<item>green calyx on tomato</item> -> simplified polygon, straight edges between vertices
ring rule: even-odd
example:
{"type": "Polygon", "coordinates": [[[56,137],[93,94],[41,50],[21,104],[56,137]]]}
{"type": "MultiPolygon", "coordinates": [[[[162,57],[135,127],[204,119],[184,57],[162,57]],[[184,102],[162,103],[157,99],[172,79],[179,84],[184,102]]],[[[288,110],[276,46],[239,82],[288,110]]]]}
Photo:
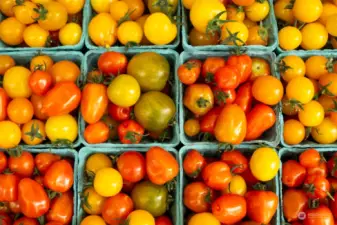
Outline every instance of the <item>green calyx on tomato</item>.
{"type": "Polygon", "coordinates": [[[201,97],[201,98],[198,99],[197,102],[198,107],[202,108],[206,108],[210,102],[206,99],[201,97]]]}
{"type": "Polygon", "coordinates": [[[221,20],[220,17],[227,11],[223,11],[219,13],[213,18],[213,19],[209,21],[206,30],[206,34],[211,35],[211,36],[215,35],[219,33],[221,33],[221,26],[226,22],[228,21],[224,20],[221,20]]]}

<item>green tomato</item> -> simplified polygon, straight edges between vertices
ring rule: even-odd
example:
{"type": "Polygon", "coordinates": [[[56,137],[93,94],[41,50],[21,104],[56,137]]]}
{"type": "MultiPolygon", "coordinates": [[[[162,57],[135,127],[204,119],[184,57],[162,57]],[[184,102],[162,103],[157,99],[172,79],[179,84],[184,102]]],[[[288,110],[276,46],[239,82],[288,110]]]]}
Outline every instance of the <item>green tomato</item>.
{"type": "Polygon", "coordinates": [[[177,9],[178,4],[178,0],[148,0],[148,1],[147,5],[151,14],[157,12],[162,12],[166,14],[170,14],[171,15],[175,13],[177,9]]]}
{"type": "Polygon", "coordinates": [[[145,210],[152,214],[155,218],[156,217],[160,216],[166,213],[167,207],[168,196],[168,192],[167,187],[154,184],[149,181],[143,181],[143,182],[136,184],[132,191],[131,196],[132,199],[134,203],[135,209],[140,209],[145,210]]]}

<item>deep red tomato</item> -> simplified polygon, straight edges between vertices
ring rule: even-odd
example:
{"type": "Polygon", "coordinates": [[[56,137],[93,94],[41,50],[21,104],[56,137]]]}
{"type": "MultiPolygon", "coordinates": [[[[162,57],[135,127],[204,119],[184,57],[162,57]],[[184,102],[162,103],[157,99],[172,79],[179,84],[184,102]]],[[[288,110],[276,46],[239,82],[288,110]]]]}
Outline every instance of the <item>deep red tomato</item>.
{"type": "Polygon", "coordinates": [[[276,212],[278,205],[278,197],[274,192],[270,191],[262,191],[254,190],[246,193],[245,197],[247,202],[247,215],[250,219],[263,224],[269,224],[269,223],[273,217],[276,212]]]}
{"type": "Polygon", "coordinates": [[[234,224],[241,221],[246,215],[247,210],[247,206],[245,198],[241,196],[234,194],[224,194],[224,195],[215,200],[212,204],[212,212],[215,217],[222,223],[227,224],[234,224]]]}
{"type": "Polygon", "coordinates": [[[8,166],[11,171],[18,175],[22,177],[29,177],[33,174],[34,170],[34,159],[32,154],[28,152],[24,151],[23,152],[17,156],[15,155],[9,157],[8,162],[8,166]]]}
{"type": "Polygon", "coordinates": [[[190,62],[187,62],[179,66],[177,73],[180,81],[184,84],[186,85],[190,85],[196,82],[198,79],[200,75],[201,70],[201,66],[199,63],[195,63],[194,61],[190,62]]]}
{"type": "Polygon", "coordinates": [[[290,187],[298,187],[302,185],[306,177],[307,173],[306,169],[300,164],[297,161],[293,160],[289,160],[282,164],[282,183],[287,186],[290,187]]]}
{"type": "Polygon", "coordinates": [[[188,176],[192,178],[197,178],[206,164],[206,161],[204,157],[198,151],[193,149],[193,150],[188,151],[184,159],[183,163],[183,167],[184,171],[187,175],[188,176]]]}
{"type": "Polygon", "coordinates": [[[70,223],[72,219],[73,213],[73,193],[70,191],[63,193],[59,196],[55,198],[51,201],[51,203],[49,211],[46,216],[48,222],[52,221],[59,222],[66,225],[70,223]]]}
{"type": "Polygon", "coordinates": [[[112,103],[110,103],[108,107],[108,112],[111,117],[115,120],[118,121],[124,121],[130,119],[131,111],[131,107],[121,107],[116,105],[112,103]]]}
{"type": "Polygon", "coordinates": [[[35,181],[29,178],[25,178],[20,181],[20,182],[18,186],[18,201],[20,205],[21,212],[26,216],[32,218],[37,218],[47,213],[49,209],[50,203],[50,201],[46,192],[40,184],[39,184],[35,181]]]}
{"type": "Polygon", "coordinates": [[[313,149],[308,149],[301,153],[299,157],[299,160],[300,164],[306,168],[315,167],[319,166],[320,160],[321,162],[321,157],[319,152],[315,149],[311,148],[313,149]]]}
{"type": "Polygon", "coordinates": [[[48,169],[45,174],[44,179],[44,185],[51,190],[56,192],[60,192],[62,193],[66,192],[72,187],[74,180],[74,174],[73,169],[70,163],[66,160],[61,160],[52,164],[48,169]]]}
{"type": "Polygon", "coordinates": [[[214,79],[217,86],[218,87],[224,89],[235,89],[238,87],[240,79],[239,74],[239,73],[236,67],[228,65],[227,65],[220,68],[215,72],[214,79]]]}
{"type": "Polygon", "coordinates": [[[337,220],[337,200],[336,202],[337,198],[337,191],[334,196],[335,201],[331,200],[330,201],[330,208],[332,212],[332,213],[337,220]]]}
{"type": "Polygon", "coordinates": [[[117,162],[117,168],[121,175],[122,175],[123,179],[133,183],[141,181],[145,176],[146,172],[146,165],[144,156],[140,153],[135,151],[130,151],[122,154],[118,157],[117,162]]]}
{"type": "Polygon", "coordinates": [[[214,134],[214,130],[216,122],[216,121],[222,110],[222,107],[214,107],[205,115],[201,117],[200,122],[200,131],[204,133],[207,133],[214,134]]]}
{"type": "Polygon", "coordinates": [[[0,224],[3,225],[12,225],[12,220],[8,214],[6,213],[0,213],[0,224]]]}
{"type": "Polygon", "coordinates": [[[155,184],[160,185],[162,185],[170,181],[175,178],[178,174],[179,170],[179,166],[177,161],[176,158],[167,151],[164,149],[160,147],[151,147],[146,153],[146,167],[147,175],[150,181],[155,184]]]}
{"type": "Polygon", "coordinates": [[[6,119],[7,113],[7,107],[9,100],[8,96],[4,89],[1,86],[0,88],[0,121],[2,121],[6,119]]]}
{"type": "Polygon", "coordinates": [[[8,161],[7,157],[4,152],[0,152],[0,173],[1,173],[6,169],[8,165],[8,161]]]}
{"type": "Polygon", "coordinates": [[[306,217],[303,223],[305,225],[334,225],[334,220],[333,215],[330,209],[327,207],[323,205],[320,206],[316,208],[309,209],[305,211],[306,215],[306,217]]]}
{"type": "Polygon", "coordinates": [[[312,176],[307,176],[307,177],[304,183],[304,187],[307,189],[307,194],[309,198],[316,199],[318,198],[322,199],[327,197],[329,193],[330,189],[330,184],[328,180],[324,177],[323,176],[311,175],[312,176]]]}
{"type": "Polygon", "coordinates": [[[38,221],[37,220],[37,219],[30,218],[26,217],[22,217],[18,219],[14,222],[14,224],[12,225],[40,225],[38,221]]]}
{"type": "Polygon", "coordinates": [[[231,168],[231,172],[235,173],[236,174],[240,174],[244,172],[248,167],[248,159],[238,150],[233,150],[229,151],[224,151],[221,156],[221,161],[225,162],[231,168]]]}
{"type": "Polygon", "coordinates": [[[98,122],[103,116],[107,108],[108,104],[107,88],[105,85],[96,83],[89,83],[84,86],[84,87],[82,91],[81,108],[81,113],[83,118],[86,123],[92,124],[98,122]]]}
{"type": "Polygon", "coordinates": [[[223,106],[226,104],[230,104],[234,102],[236,98],[236,94],[235,89],[222,89],[218,87],[213,87],[212,89],[214,97],[214,101],[217,105],[222,106],[223,106]]]}
{"type": "Polygon", "coordinates": [[[303,190],[292,189],[288,189],[284,191],[283,196],[283,210],[284,216],[287,220],[289,222],[297,221],[299,218],[300,213],[307,209],[308,205],[308,198],[306,194],[303,190]]]}
{"type": "Polygon", "coordinates": [[[107,124],[102,121],[98,121],[98,122],[91,124],[90,124],[85,128],[84,133],[84,138],[87,143],[92,144],[97,144],[106,142],[109,139],[110,135],[110,130],[107,124]]]}
{"type": "Polygon", "coordinates": [[[215,192],[205,184],[202,182],[192,182],[187,185],[184,189],[183,200],[185,206],[192,211],[196,213],[200,213],[209,211],[211,204],[215,199],[215,192]]]}
{"type": "Polygon", "coordinates": [[[227,65],[233,66],[237,68],[239,75],[239,84],[243,83],[248,80],[251,74],[252,70],[252,61],[251,57],[245,54],[243,55],[232,55],[228,58],[227,63],[227,65]]]}
{"type": "MultiPolygon", "coordinates": [[[[246,182],[247,186],[252,186],[258,183],[259,182],[257,178],[255,178],[249,166],[248,166],[246,170],[242,173],[239,175],[243,177],[246,182]]],[[[249,163],[250,159],[250,157],[248,160],[249,163]]]]}
{"type": "Polygon", "coordinates": [[[54,87],[48,91],[48,92],[45,96],[42,101],[42,107],[41,112],[49,116],[55,116],[68,114],[79,106],[81,99],[81,91],[74,82],[68,81],[60,82],[56,83],[54,87]]]}
{"type": "Polygon", "coordinates": [[[40,70],[36,70],[30,75],[29,80],[29,86],[34,94],[38,95],[42,95],[46,94],[51,87],[52,85],[52,77],[48,72],[40,70]]]}
{"type": "Polygon", "coordinates": [[[209,164],[203,169],[202,173],[202,177],[206,185],[215,190],[223,190],[227,187],[231,180],[232,176],[230,169],[230,168],[226,163],[221,161],[217,161],[209,164]]]}
{"type": "Polygon", "coordinates": [[[173,225],[172,221],[171,220],[168,216],[160,216],[156,218],[155,221],[155,225],[173,225]]]}
{"type": "Polygon", "coordinates": [[[9,202],[9,208],[12,213],[16,214],[21,212],[20,207],[20,205],[18,201],[12,201],[14,202],[9,202]]]}
{"type": "Polygon", "coordinates": [[[16,201],[18,198],[18,191],[19,177],[13,174],[0,174],[0,202],[9,202],[16,201]]]}
{"type": "Polygon", "coordinates": [[[143,127],[135,121],[133,120],[125,120],[127,121],[123,121],[118,127],[118,132],[119,140],[124,144],[137,144],[141,141],[145,131],[143,127]]]}
{"type": "Polygon", "coordinates": [[[37,119],[42,120],[46,120],[48,117],[49,116],[42,112],[42,108],[43,96],[39,96],[34,94],[33,93],[30,99],[30,100],[33,106],[34,110],[34,115],[37,119]]]}
{"type": "Polygon", "coordinates": [[[127,217],[133,210],[134,207],[132,199],[127,195],[123,193],[120,193],[112,197],[107,198],[104,204],[102,212],[102,215],[105,221],[110,225],[120,225],[127,217]]]}
{"type": "Polygon", "coordinates": [[[117,52],[106,52],[102,54],[101,54],[98,60],[98,67],[101,72],[105,75],[110,76],[116,76],[119,74],[124,74],[126,71],[128,62],[127,58],[124,54],[117,52]]]}
{"type": "Polygon", "coordinates": [[[328,175],[328,167],[326,162],[322,161],[321,161],[317,167],[312,167],[307,169],[307,174],[310,175],[315,175],[327,177],[328,175]]]}
{"type": "Polygon", "coordinates": [[[208,57],[204,62],[202,66],[202,71],[201,73],[204,78],[206,83],[213,83],[214,81],[214,75],[218,69],[224,66],[225,66],[226,63],[225,59],[224,59],[220,57],[208,57]]]}
{"type": "Polygon", "coordinates": [[[135,183],[130,182],[126,180],[123,180],[123,185],[122,192],[127,193],[131,193],[131,192],[133,189],[135,185],[135,183]]]}
{"type": "Polygon", "coordinates": [[[337,190],[337,179],[335,178],[330,177],[328,178],[327,178],[329,182],[331,187],[331,191],[334,192],[336,192],[337,190]]]}
{"type": "Polygon", "coordinates": [[[50,166],[55,162],[60,160],[61,158],[61,156],[55,154],[44,152],[46,153],[40,153],[35,156],[35,165],[38,170],[39,170],[40,174],[45,174],[45,173],[50,166]]]}
{"type": "Polygon", "coordinates": [[[246,141],[255,140],[259,138],[263,133],[269,129],[275,124],[276,120],[276,115],[273,109],[270,107],[264,104],[260,103],[260,104],[255,105],[251,111],[247,114],[247,130],[245,138],[246,141]]]}
{"type": "Polygon", "coordinates": [[[251,109],[253,101],[252,90],[252,83],[250,82],[246,82],[248,83],[245,83],[239,87],[237,93],[236,98],[234,103],[241,107],[245,113],[248,113],[251,109]]]}
{"type": "Polygon", "coordinates": [[[331,157],[327,164],[330,175],[336,178],[337,178],[337,155],[333,155],[335,156],[331,157]]]}

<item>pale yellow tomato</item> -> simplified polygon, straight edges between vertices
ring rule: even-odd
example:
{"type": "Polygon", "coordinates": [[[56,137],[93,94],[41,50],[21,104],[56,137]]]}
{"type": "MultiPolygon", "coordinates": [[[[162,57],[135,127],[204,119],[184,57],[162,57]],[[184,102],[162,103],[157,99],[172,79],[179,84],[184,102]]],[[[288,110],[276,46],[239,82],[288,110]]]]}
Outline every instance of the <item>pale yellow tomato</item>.
{"type": "Polygon", "coordinates": [[[324,119],[321,124],[311,129],[311,135],[313,139],[317,142],[321,144],[329,144],[334,143],[337,139],[337,125],[328,117],[324,118],[324,119]]]}
{"type": "Polygon", "coordinates": [[[0,40],[4,42],[6,44],[12,46],[18,45],[22,43],[23,41],[23,34],[26,27],[26,26],[13,17],[10,17],[0,22],[0,40]]]}
{"type": "Polygon", "coordinates": [[[126,45],[130,44],[130,45],[134,44],[138,44],[141,42],[143,35],[143,31],[141,27],[137,22],[133,21],[126,21],[119,26],[117,30],[117,35],[118,39],[121,44],[126,45]]]}
{"type": "Polygon", "coordinates": [[[291,26],[288,26],[281,29],[278,34],[279,42],[280,47],[285,50],[294,50],[299,47],[302,41],[302,35],[299,29],[295,27],[291,26]]]}
{"type": "Polygon", "coordinates": [[[296,0],[292,9],[294,17],[298,20],[305,23],[311,23],[319,19],[323,11],[323,5],[321,1],[322,0],[296,0]]]}
{"type": "Polygon", "coordinates": [[[310,23],[304,26],[301,31],[302,35],[302,40],[301,47],[306,50],[318,50],[322,48],[327,44],[328,38],[328,32],[326,28],[321,24],[317,22],[313,23],[310,23]]]}
{"type": "Polygon", "coordinates": [[[31,71],[21,66],[15,66],[9,69],[8,69],[4,75],[3,84],[3,86],[6,92],[10,98],[20,98],[18,97],[28,98],[31,96],[32,92],[30,88],[28,83],[30,75],[31,75],[31,71]]]}
{"type": "Polygon", "coordinates": [[[92,19],[89,24],[88,29],[89,36],[91,40],[95,45],[103,47],[110,47],[116,43],[117,39],[117,22],[113,19],[109,13],[100,13],[93,18],[92,19]]]}
{"type": "Polygon", "coordinates": [[[82,30],[81,26],[76,23],[67,23],[59,32],[59,39],[61,44],[64,45],[75,45],[79,43],[81,39],[82,34],[82,30]]]}

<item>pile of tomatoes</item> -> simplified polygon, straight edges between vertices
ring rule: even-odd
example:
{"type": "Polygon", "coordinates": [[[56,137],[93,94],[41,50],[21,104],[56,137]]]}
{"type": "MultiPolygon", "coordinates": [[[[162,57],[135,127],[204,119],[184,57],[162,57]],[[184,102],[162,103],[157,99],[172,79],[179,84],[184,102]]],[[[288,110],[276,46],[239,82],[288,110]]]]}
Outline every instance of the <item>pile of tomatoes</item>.
{"type": "Polygon", "coordinates": [[[194,46],[211,45],[215,45],[220,44],[241,46],[242,45],[258,45],[267,46],[269,42],[270,27],[268,27],[263,22],[269,14],[270,10],[270,4],[268,0],[187,0],[182,0],[184,7],[189,10],[189,18],[193,27],[189,33],[189,43],[194,46]]]}
{"type": "Polygon", "coordinates": [[[34,225],[44,224],[49,225],[55,225],[70,224],[72,220],[74,203],[72,188],[74,180],[73,160],[64,158],[59,155],[48,153],[39,153],[35,155],[27,151],[10,150],[6,152],[0,152],[0,200],[1,204],[0,211],[0,224],[5,225],[21,225],[25,224],[34,225]]]}
{"type": "Polygon", "coordinates": [[[188,220],[187,225],[205,225],[236,224],[240,225],[257,224],[269,224],[276,213],[278,206],[278,194],[267,188],[272,183],[278,172],[280,165],[280,160],[275,150],[267,147],[262,147],[253,151],[252,157],[248,157],[240,150],[231,150],[222,152],[220,157],[214,157],[215,154],[208,155],[212,151],[206,151],[204,156],[197,150],[188,150],[183,161],[184,176],[188,177],[188,184],[185,185],[183,195],[183,202],[185,207],[192,213],[188,220]],[[260,182],[268,182],[264,184],[260,182]]]}
{"type": "Polygon", "coordinates": [[[133,151],[126,151],[119,155],[107,155],[100,153],[96,153],[89,156],[85,164],[86,176],[85,189],[82,195],[81,204],[83,209],[88,215],[80,221],[80,225],[106,225],[104,224],[115,225],[125,224],[132,225],[171,225],[173,224],[170,218],[167,214],[174,199],[175,187],[175,179],[179,171],[179,166],[177,160],[171,153],[160,147],[152,147],[145,152],[144,156],[141,152],[133,151]],[[112,162],[112,158],[115,163],[112,162]]]}
{"type": "Polygon", "coordinates": [[[78,44],[82,36],[82,30],[81,26],[82,22],[82,10],[84,6],[85,0],[1,0],[0,5],[0,12],[7,17],[0,22],[0,41],[9,46],[34,47],[54,47],[60,45],[74,45],[78,44]]]}
{"type": "Polygon", "coordinates": [[[293,225],[298,225],[302,224],[309,225],[335,225],[337,221],[337,170],[337,154],[329,155],[329,158],[325,158],[315,149],[308,149],[297,155],[297,159],[292,159],[288,157],[284,163],[283,161],[282,172],[283,196],[283,215],[285,220],[293,225]]]}
{"type": "Polygon", "coordinates": [[[185,107],[191,114],[185,122],[184,127],[185,134],[190,137],[195,137],[198,135],[204,141],[208,141],[214,137],[219,142],[230,144],[239,144],[244,141],[249,141],[258,139],[262,137],[263,133],[273,127],[277,119],[273,106],[276,106],[281,100],[283,96],[283,87],[281,81],[271,75],[269,65],[267,61],[261,58],[252,58],[245,54],[241,55],[232,55],[225,59],[221,57],[209,57],[203,62],[196,59],[190,59],[178,68],[178,76],[181,82],[186,85],[183,97],[183,103],[185,107]]]}
{"type": "Polygon", "coordinates": [[[282,101],[282,110],[285,117],[283,136],[285,144],[292,145],[299,144],[311,136],[314,141],[320,144],[329,144],[334,143],[337,139],[337,115],[336,111],[337,81],[337,65],[334,60],[321,55],[313,55],[304,60],[300,57],[296,55],[289,55],[282,58],[278,66],[281,76],[284,82],[286,93],[282,101]]]}
{"type": "Polygon", "coordinates": [[[294,1],[290,0],[277,0],[274,4],[274,9],[277,20],[278,18],[279,30],[278,36],[279,38],[279,46],[284,50],[294,50],[300,47],[305,50],[318,50],[324,48],[337,48],[337,0],[328,0],[324,1],[318,0],[298,0],[294,1]],[[329,38],[331,45],[333,46],[329,46],[329,38]]]}
{"type": "Polygon", "coordinates": [[[116,52],[105,52],[98,57],[97,65],[98,69],[89,72],[87,78],[87,82],[84,86],[82,93],[81,114],[87,125],[83,133],[85,141],[90,144],[97,144],[118,139],[122,144],[137,144],[145,141],[144,137],[150,136],[150,138],[162,141],[169,139],[172,125],[175,117],[176,109],[175,103],[169,95],[170,86],[169,82],[170,74],[170,65],[168,61],[164,56],[154,52],[147,52],[136,54],[129,60],[124,54],[116,52]]]}
{"type": "Polygon", "coordinates": [[[176,38],[178,31],[174,18],[176,14],[178,5],[178,0],[103,0],[90,0],[93,10],[98,14],[93,17],[89,23],[88,31],[90,39],[96,46],[107,47],[115,45],[117,41],[122,45],[128,46],[128,47],[136,45],[165,45],[170,43],[176,38]]]}

